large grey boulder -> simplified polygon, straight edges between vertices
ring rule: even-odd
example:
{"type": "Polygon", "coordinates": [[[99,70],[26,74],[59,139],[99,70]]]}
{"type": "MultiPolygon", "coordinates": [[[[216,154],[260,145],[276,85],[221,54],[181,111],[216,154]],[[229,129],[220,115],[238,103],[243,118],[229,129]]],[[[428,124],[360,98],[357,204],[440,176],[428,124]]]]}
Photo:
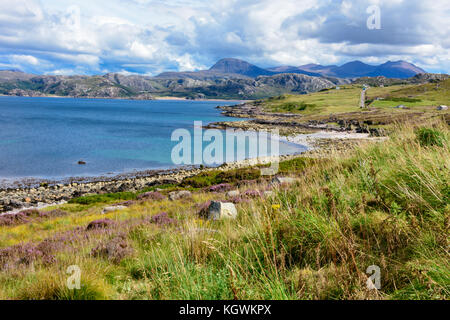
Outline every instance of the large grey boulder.
{"type": "Polygon", "coordinates": [[[227,203],[215,201],[212,201],[209,207],[208,218],[208,219],[213,220],[232,219],[236,219],[237,215],[237,210],[234,204],[232,203],[227,203]]]}
{"type": "Polygon", "coordinates": [[[181,199],[191,198],[192,196],[192,195],[190,191],[182,190],[184,191],[174,191],[169,193],[169,198],[172,202],[173,201],[181,199]]]}

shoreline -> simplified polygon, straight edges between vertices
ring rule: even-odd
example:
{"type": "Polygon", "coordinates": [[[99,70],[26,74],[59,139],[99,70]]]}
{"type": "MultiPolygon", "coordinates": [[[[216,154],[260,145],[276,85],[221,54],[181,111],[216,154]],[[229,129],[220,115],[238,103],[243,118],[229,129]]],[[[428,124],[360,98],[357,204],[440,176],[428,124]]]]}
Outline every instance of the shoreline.
{"type": "MultiPolygon", "coordinates": [[[[228,112],[231,107],[217,107],[226,110],[223,115],[227,117],[253,119],[233,122],[219,122],[208,124],[205,128],[225,129],[230,127],[239,128],[245,131],[258,131],[262,129],[279,129],[280,133],[276,137],[280,142],[297,145],[302,148],[307,147],[305,151],[277,157],[263,157],[241,160],[216,166],[204,167],[192,165],[187,165],[169,169],[150,170],[126,172],[107,176],[69,177],[58,179],[23,178],[6,185],[7,179],[0,180],[0,214],[11,213],[30,208],[40,208],[55,205],[83,195],[122,192],[127,191],[134,192],[157,185],[166,184],[178,184],[184,179],[205,172],[215,170],[228,170],[248,167],[277,161],[283,161],[300,157],[321,157],[329,155],[332,150],[346,150],[357,142],[373,140],[368,133],[358,133],[314,126],[306,126],[292,127],[292,124],[278,122],[270,124],[262,123],[255,127],[255,115],[246,110],[238,115],[233,112],[228,112]]],[[[235,110],[246,105],[241,103],[235,110]]]]}
{"type": "MultiPolygon", "coordinates": [[[[277,160],[275,157],[262,157],[236,161],[229,163],[225,163],[216,167],[210,167],[186,166],[175,169],[148,171],[130,174],[123,174],[109,178],[101,177],[93,177],[93,181],[79,181],[87,178],[70,178],[65,184],[61,183],[41,180],[41,183],[46,183],[46,185],[38,185],[38,180],[34,180],[33,183],[25,187],[16,188],[0,189],[0,214],[8,214],[18,212],[24,209],[42,208],[48,206],[57,205],[74,198],[90,194],[112,193],[128,191],[135,192],[148,187],[165,184],[178,184],[184,179],[201,173],[216,170],[228,170],[248,167],[253,165],[269,163],[277,160]]],[[[280,161],[286,160],[300,155],[301,153],[290,155],[285,155],[279,156],[280,161]]]]}
{"type": "Polygon", "coordinates": [[[95,100],[99,99],[110,100],[120,100],[143,101],[159,101],[163,100],[172,101],[199,101],[222,102],[231,102],[246,103],[254,101],[252,100],[230,99],[212,99],[207,98],[199,99],[190,99],[181,97],[169,96],[152,96],[152,99],[144,99],[137,97],[88,97],[68,96],[50,95],[28,96],[10,95],[0,94],[0,97],[10,97],[33,98],[53,98],[58,99],[62,98],[73,99],[91,99],[95,100]]]}
{"type": "Polygon", "coordinates": [[[380,138],[372,138],[365,134],[322,131],[311,134],[299,134],[288,136],[277,136],[280,141],[308,147],[307,151],[276,157],[265,157],[253,158],[226,163],[215,167],[184,166],[176,169],[158,170],[151,170],[122,174],[110,177],[94,177],[86,182],[87,177],[73,178],[68,178],[65,184],[57,181],[42,181],[46,185],[37,185],[38,180],[33,180],[31,185],[20,188],[0,189],[0,215],[14,213],[26,209],[44,208],[64,203],[73,198],[93,194],[124,192],[136,192],[145,188],[165,184],[178,184],[184,179],[205,172],[216,170],[224,171],[271,163],[277,161],[284,161],[302,157],[309,157],[313,158],[324,157],[335,151],[345,151],[363,141],[380,141],[380,138]]]}

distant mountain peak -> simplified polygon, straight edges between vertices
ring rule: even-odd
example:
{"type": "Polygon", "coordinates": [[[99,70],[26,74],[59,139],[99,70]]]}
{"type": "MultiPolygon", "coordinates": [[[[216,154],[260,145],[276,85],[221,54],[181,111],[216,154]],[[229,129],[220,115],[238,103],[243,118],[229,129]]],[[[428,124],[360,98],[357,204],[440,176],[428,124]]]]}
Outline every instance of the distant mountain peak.
{"type": "MultiPolygon", "coordinates": [[[[402,60],[396,61],[388,61],[380,65],[370,65],[358,60],[354,60],[346,63],[340,66],[325,66],[314,64],[309,64],[298,67],[289,67],[292,72],[300,73],[309,72],[317,73],[321,76],[344,78],[372,77],[379,76],[384,76],[390,78],[408,78],[416,75],[417,74],[425,73],[427,72],[411,63],[402,60]]],[[[269,69],[273,71],[278,71],[287,70],[286,67],[281,66],[269,69]]]]}
{"type": "Polygon", "coordinates": [[[25,73],[25,72],[19,69],[13,68],[9,68],[11,69],[0,69],[0,71],[14,72],[19,73],[25,73]]]}
{"type": "Polygon", "coordinates": [[[225,58],[220,60],[209,69],[209,71],[220,73],[229,74],[239,74],[251,77],[254,77],[262,75],[273,75],[274,73],[270,71],[260,68],[243,60],[238,59],[234,58],[225,58]]]}

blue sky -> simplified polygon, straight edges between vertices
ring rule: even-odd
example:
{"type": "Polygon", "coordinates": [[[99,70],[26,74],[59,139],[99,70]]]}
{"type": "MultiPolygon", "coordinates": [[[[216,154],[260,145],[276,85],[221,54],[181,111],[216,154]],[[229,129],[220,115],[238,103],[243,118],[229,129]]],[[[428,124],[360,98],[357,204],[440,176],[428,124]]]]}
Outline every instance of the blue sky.
{"type": "Polygon", "coordinates": [[[358,1],[342,0],[177,0],[82,0],[75,1],[61,0],[15,0],[13,6],[10,0],[0,0],[0,69],[13,68],[40,74],[101,74],[109,72],[134,73],[154,75],[164,71],[185,71],[209,68],[218,59],[228,57],[240,58],[263,67],[282,65],[301,65],[309,63],[330,64],[341,64],[353,60],[360,60],[374,65],[390,60],[406,60],[432,72],[450,72],[450,0],[362,0],[358,1]],[[365,10],[373,4],[380,8],[381,30],[368,30],[366,22],[370,15],[365,10]]]}

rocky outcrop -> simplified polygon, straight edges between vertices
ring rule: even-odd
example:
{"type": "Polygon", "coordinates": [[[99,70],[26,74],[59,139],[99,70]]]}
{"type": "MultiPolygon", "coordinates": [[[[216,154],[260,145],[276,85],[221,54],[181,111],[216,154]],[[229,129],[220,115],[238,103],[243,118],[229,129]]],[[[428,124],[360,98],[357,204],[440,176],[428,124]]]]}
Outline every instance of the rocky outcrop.
{"type": "Polygon", "coordinates": [[[181,190],[183,191],[174,191],[169,193],[169,200],[174,201],[182,199],[187,199],[192,197],[192,196],[191,192],[186,190],[181,190]]]}
{"type": "Polygon", "coordinates": [[[216,201],[212,201],[209,207],[208,218],[210,220],[234,219],[236,219],[237,215],[237,210],[234,204],[232,203],[227,203],[216,201]]]}

